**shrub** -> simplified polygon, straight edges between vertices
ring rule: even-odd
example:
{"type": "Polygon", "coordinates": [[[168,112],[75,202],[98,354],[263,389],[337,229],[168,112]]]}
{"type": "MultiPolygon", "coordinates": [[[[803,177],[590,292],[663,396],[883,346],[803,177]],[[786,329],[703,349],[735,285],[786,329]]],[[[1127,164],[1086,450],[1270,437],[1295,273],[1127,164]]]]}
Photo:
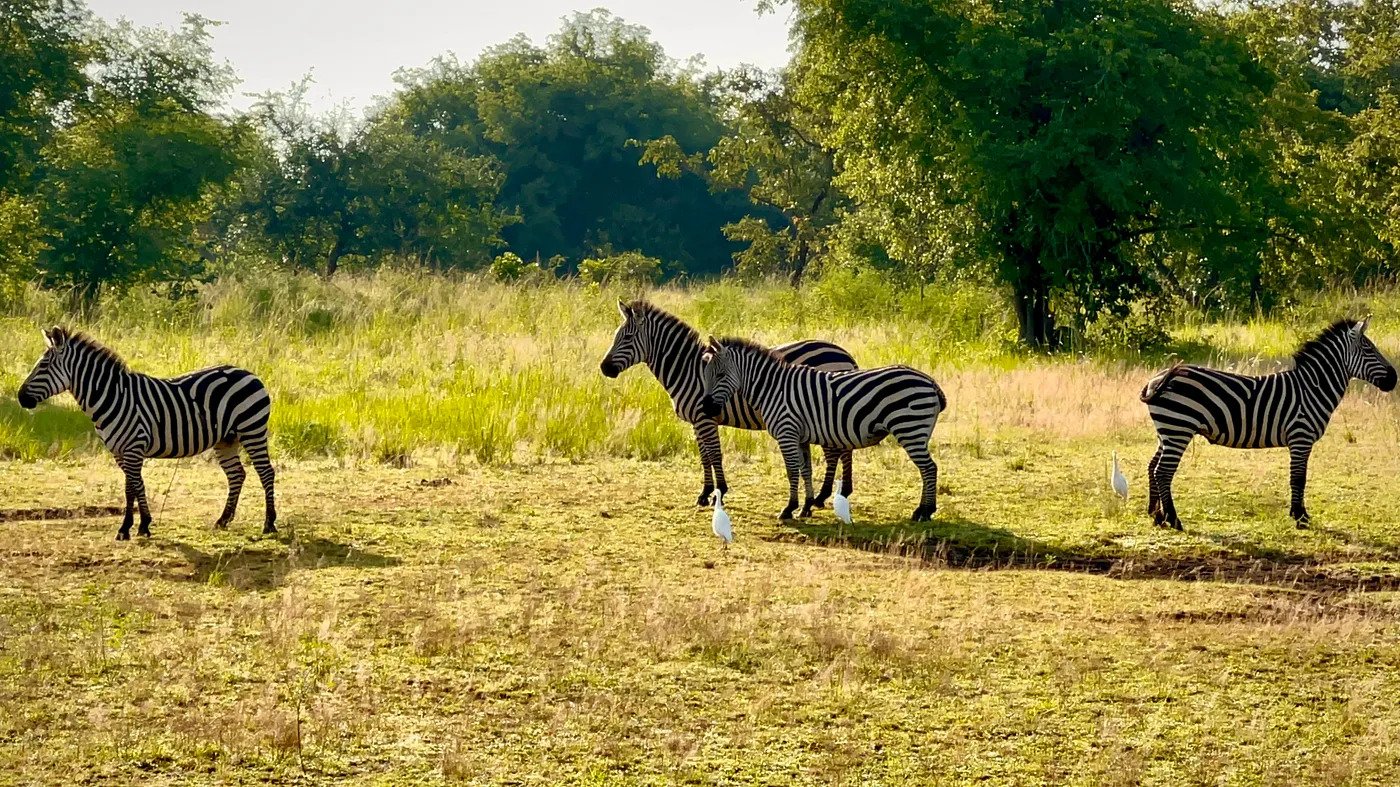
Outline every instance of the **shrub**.
{"type": "Polygon", "coordinates": [[[614,284],[655,284],[660,280],[662,273],[662,262],[634,250],[597,258],[584,259],[579,265],[579,276],[584,280],[597,285],[614,284]]]}

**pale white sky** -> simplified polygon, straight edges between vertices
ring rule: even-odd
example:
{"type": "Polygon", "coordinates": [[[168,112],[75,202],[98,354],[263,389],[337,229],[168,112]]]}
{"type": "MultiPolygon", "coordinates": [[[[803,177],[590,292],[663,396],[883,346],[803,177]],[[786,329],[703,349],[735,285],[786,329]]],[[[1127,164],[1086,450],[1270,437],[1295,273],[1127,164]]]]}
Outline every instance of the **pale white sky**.
{"type": "Polygon", "coordinates": [[[215,55],[230,62],[244,82],[228,103],[242,109],[251,102],[241,94],[284,89],[309,71],[316,81],[309,99],[322,111],[345,103],[356,114],[393,88],[392,74],[399,67],[419,67],[441,53],[454,52],[465,61],[473,60],[483,49],[523,32],[538,43],[557,30],[562,16],[602,6],[629,23],[647,26],[669,56],[680,61],[700,53],[709,67],[730,67],[744,62],[771,69],[788,61],[788,12],[758,16],[754,0],[457,0],[400,0],[393,2],[342,0],[86,0],[91,11],[106,19],[125,17],[136,24],[175,26],[187,11],[226,23],[213,31],[215,55]]]}

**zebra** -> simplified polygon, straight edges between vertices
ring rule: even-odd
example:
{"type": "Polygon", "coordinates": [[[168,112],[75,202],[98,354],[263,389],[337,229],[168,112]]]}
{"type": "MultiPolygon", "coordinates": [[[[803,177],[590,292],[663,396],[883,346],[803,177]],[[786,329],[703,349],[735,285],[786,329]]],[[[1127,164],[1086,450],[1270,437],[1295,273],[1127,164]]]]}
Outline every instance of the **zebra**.
{"type": "Polygon", "coordinates": [[[705,394],[701,409],[710,414],[722,411],[739,395],[747,400],[764,421],[767,430],[779,443],[789,479],[789,501],[778,518],[788,520],[796,510],[799,472],[807,486],[804,516],[813,504],[810,464],[804,461],[805,446],[812,443],[848,450],[872,446],[892,434],[918,469],[922,480],[921,500],[910,519],[927,522],[937,510],[937,466],[929,452],[929,442],[939,416],[947,407],[947,396],[929,375],[907,366],[890,366],[835,374],[789,363],[776,353],[744,339],[710,337],[702,377],[705,394]]]}
{"type": "Polygon", "coordinates": [[[1155,375],[1144,387],[1139,398],[1147,405],[1160,444],[1149,464],[1149,513],[1155,525],[1183,529],[1172,498],[1171,482],[1187,445],[1198,433],[1214,444],[1238,448],[1288,448],[1290,454],[1291,514],[1298,528],[1306,528],[1311,520],[1303,501],[1311,448],[1322,436],[1351,379],[1361,379],[1388,393],[1396,387],[1398,373],[1365,334],[1368,321],[1341,320],[1330,326],[1295,352],[1293,369],[1263,376],[1249,376],[1180,363],[1155,375]]]}
{"type": "MultiPolygon", "coordinates": [[[[679,318],[642,299],[627,303],[619,300],[618,308],[624,322],[617,330],[612,345],[600,364],[601,374],[614,379],[637,362],[647,365],[672,399],[676,415],[693,426],[702,463],[703,485],[696,505],[707,506],[712,492],[728,493],[718,429],[720,425],[752,430],[764,429],[762,418],[741,398],[736,398],[713,418],[704,414],[699,406],[704,392],[701,380],[702,357],[705,349],[698,332],[679,318]]],[[[858,369],[852,356],[838,345],[818,340],[803,340],[772,348],[789,362],[836,372],[858,369]]],[[[819,508],[831,494],[838,461],[843,465],[843,490],[848,497],[853,490],[852,459],[850,450],[825,450],[827,466],[821,492],[812,502],[819,508]]]]}
{"type": "Polygon", "coordinates": [[[134,503],[140,506],[139,535],[149,537],[151,518],[141,471],[145,458],[189,458],[212,447],[229,483],[226,505],[214,526],[223,529],[233,518],[246,474],[239,455],[240,443],[249,455],[265,492],[264,534],[275,533],[274,472],[268,453],[268,425],[272,403],[261,380],[250,372],[230,366],[219,366],[164,379],[135,372],[112,350],[86,334],[57,327],[44,331],[47,348],[17,392],[18,403],[28,411],[63,391],[70,391],[80,407],[92,420],[101,439],[125,474],[126,507],[117,541],[130,540],[134,503]]]}

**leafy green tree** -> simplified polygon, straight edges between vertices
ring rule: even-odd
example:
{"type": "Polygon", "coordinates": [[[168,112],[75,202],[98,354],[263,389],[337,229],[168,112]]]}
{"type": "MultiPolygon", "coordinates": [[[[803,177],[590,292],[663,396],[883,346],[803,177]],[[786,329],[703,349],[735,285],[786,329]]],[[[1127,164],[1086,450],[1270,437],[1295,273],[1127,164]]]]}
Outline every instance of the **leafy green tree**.
{"type": "Polygon", "coordinates": [[[1122,315],[1133,299],[1170,287],[1216,288],[1262,296],[1260,251],[1276,237],[1303,231],[1286,186],[1274,177],[1272,140],[1259,132],[1262,106],[1275,77],[1213,13],[1168,0],[795,0],[806,102],[832,108],[835,141],[845,163],[838,184],[862,205],[879,205],[887,216],[916,217],[940,235],[993,262],[998,275],[1014,292],[1023,341],[1044,347],[1055,344],[1057,311],[1083,325],[1104,310],[1122,315]]]}
{"type": "Polygon", "coordinates": [[[233,82],[229,69],[214,62],[209,46],[208,21],[190,15],[179,30],[139,29],[124,22],[95,28],[94,41],[99,50],[88,91],[71,105],[66,123],[41,152],[43,177],[37,188],[44,247],[37,264],[40,276],[49,285],[70,287],[79,299],[89,299],[104,285],[126,286],[134,283],[184,281],[197,274],[203,260],[191,240],[196,228],[212,211],[211,192],[232,177],[239,165],[240,127],[213,114],[214,107],[233,82]]]}
{"type": "Polygon", "coordinates": [[[1375,277],[1395,275],[1400,244],[1400,108],[1400,6],[1389,0],[1289,0],[1285,2],[1252,3],[1230,15],[1230,22],[1280,75],[1287,90],[1276,90],[1270,98],[1268,130],[1285,154],[1282,161],[1285,176],[1297,183],[1308,214],[1328,231],[1314,233],[1308,244],[1283,248],[1267,262],[1283,287],[1314,288],[1340,280],[1362,283],[1375,277]]]}
{"type": "Polygon", "coordinates": [[[748,245],[734,255],[740,271],[762,274],[783,273],[797,287],[813,262],[828,249],[831,233],[842,216],[846,201],[834,184],[837,151],[823,142],[831,121],[825,109],[805,103],[793,88],[794,77],[788,72],[769,73],[741,67],[722,79],[733,105],[726,133],[707,151],[690,153],[671,135],[646,143],[643,162],[655,165],[661,176],[676,178],[687,172],[699,175],[718,193],[745,190],[753,203],[771,209],[766,213],[747,216],[724,227],[725,237],[748,245]],[[774,214],[782,220],[769,221],[774,214]]]}
{"type": "Polygon", "coordinates": [[[634,249],[696,271],[718,270],[734,248],[718,228],[743,216],[748,203],[739,193],[711,194],[701,179],[690,175],[675,181],[659,181],[649,167],[639,167],[640,152],[628,142],[672,136],[687,150],[709,150],[724,132],[713,84],[671,63],[643,28],[629,25],[601,10],[574,16],[542,48],[521,37],[489,50],[471,65],[441,58],[425,69],[404,72],[386,114],[414,135],[429,138],[471,157],[490,156],[499,161],[505,177],[499,202],[505,209],[518,213],[521,221],[502,232],[510,249],[524,260],[562,255],[574,261],[612,249],[634,249]]]}
{"type": "Polygon", "coordinates": [[[242,213],[257,240],[292,266],[323,270],[328,277],[335,273],[344,257],[352,256],[373,264],[389,258],[410,259],[426,266],[472,268],[488,265],[501,242],[500,234],[515,218],[494,206],[503,177],[492,158],[467,156],[437,140],[412,134],[380,116],[355,126],[334,118],[315,118],[305,109],[305,80],[288,93],[264,95],[253,112],[270,141],[243,183],[242,213]]]}
{"type": "Polygon", "coordinates": [[[86,68],[94,54],[94,46],[83,34],[88,17],[80,4],[49,0],[0,0],[0,190],[14,191],[31,172],[38,159],[38,153],[51,137],[57,126],[57,109],[81,97],[87,85],[86,68]]]}

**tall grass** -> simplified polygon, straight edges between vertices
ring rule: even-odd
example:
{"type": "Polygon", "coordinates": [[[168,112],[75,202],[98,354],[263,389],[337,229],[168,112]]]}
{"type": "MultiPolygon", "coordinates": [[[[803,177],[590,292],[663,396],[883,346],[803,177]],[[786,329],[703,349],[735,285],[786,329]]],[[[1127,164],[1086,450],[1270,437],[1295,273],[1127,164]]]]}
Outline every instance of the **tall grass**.
{"type": "MultiPolygon", "coordinates": [[[[581,461],[606,456],[655,459],[695,452],[690,427],[675,418],[666,394],[644,368],[633,369],[617,380],[604,379],[597,370],[619,320],[614,302],[640,293],[568,282],[504,284],[479,276],[384,272],[331,280],[292,274],[222,280],[204,287],[196,297],[174,301],[143,292],[103,300],[81,319],[66,312],[60,297],[30,289],[0,306],[0,457],[60,457],[100,450],[88,421],[65,397],[30,414],[18,409],[13,393],[44,347],[39,327],[59,323],[86,330],[117,349],[138,371],[166,375],[217,363],[231,363],[256,371],[274,393],[274,450],[286,457],[343,456],[393,463],[427,459],[497,463],[551,459],[581,461]]],[[[946,285],[917,290],[899,290],[877,275],[839,271],[798,292],[778,282],[755,286],[730,281],[655,289],[645,295],[708,333],[742,335],[773,343],[814,335],[846,345],[865,366],[898,362],[927,369],[944,381],[967,416],[956,430],[1034,429],[1065,416],[1071,425],[1097,422],[1073,401],[1062,411],[1022,414],[1015,391],[1038,385],[1075,385],[1080,397],[1107,381],[1135,379],[1144,360],[1135,356],[1090,358],[1038,357],[1017,349],[1013,314],[1000,291],[973,285],[946,285]]],[[[1184,314],[1175,332],[1181,352],[1235,362],[1285,355],[1307,331],[1369,302],[1377,311],[1382,346],[1400,312],[1400,298],[1387,293],[1320,299],[1271,320],[1252,315],[1212,321],[1184,314]]],[[[726,450],[743,455],[766,449],[764,436],[725,430],[726,450]]],[[[1110,431],[1128,415],[1098,419],[1110,431]]]]}

